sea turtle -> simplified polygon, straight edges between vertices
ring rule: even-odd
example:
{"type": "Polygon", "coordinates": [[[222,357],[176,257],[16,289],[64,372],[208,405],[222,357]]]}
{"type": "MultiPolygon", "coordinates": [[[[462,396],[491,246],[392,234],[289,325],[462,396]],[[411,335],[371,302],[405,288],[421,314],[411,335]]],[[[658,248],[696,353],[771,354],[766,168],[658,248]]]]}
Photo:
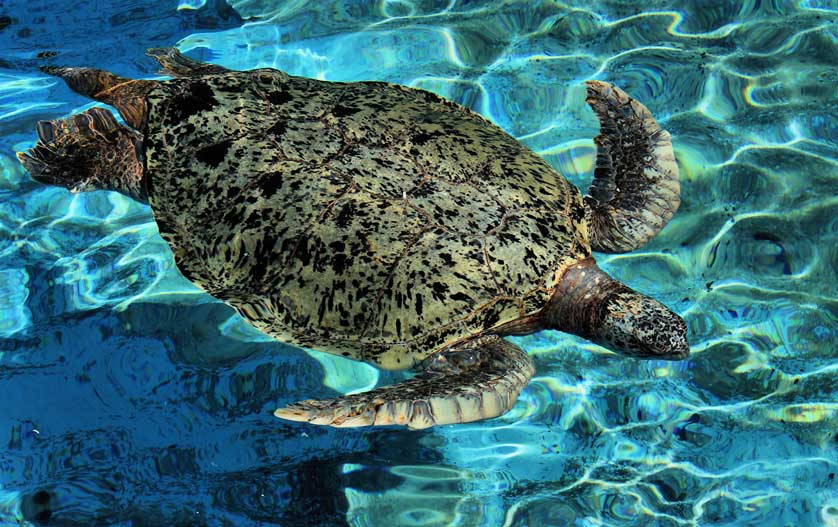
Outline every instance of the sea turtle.
{"type": "Polygon", "coordinates": [[[43,71],[64,79],[72,90],[116,107],[128,127],[119,124],[108,110],[96,107],[62,120],[39,122],[37,146],[17,155],[35,180],[77,191],[112,190],[148,204],[183,276],[234,308],[255,327],[279,340],[363,361],[388,370],[414,369],[418,373],[409,380],[356,395],[293,403],[274,412],[280,418],[341,427],[396,424],[416,428],[496,417],[510,409],[535,370],[525,351],[502,337],[553,329],[576,334],[627,356],[683,360],[689,353],[684,320],[662,305],[614,280],[598,268],[590,251],[625,252],[642,246],[668,222],[680,204],[678,171],[670,140],[645,107],[614,86],[598,81],[587,81],[587,100],[600,120],[595,174],[589,195],[585,197],[545,161],[485,118],[427,91],[381,82],[332,82],[292,76],[271,68],[237,71],[193,60],[172,49],[151,49],[170,80],[130,80],[99,69],[47,66],[43,71]]]}

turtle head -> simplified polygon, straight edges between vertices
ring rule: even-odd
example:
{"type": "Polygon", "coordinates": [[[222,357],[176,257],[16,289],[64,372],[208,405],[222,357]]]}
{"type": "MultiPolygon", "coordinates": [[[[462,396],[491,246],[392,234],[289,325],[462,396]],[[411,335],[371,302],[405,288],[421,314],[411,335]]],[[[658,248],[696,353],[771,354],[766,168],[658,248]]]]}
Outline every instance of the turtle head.
{"type": "Polygon", "coordinates": [[[16,155],[35,181],[46,184],[63,187],[75,192],[99,190],[110,190],[119,192],[138,201],[147,202],[147,197],[143,182],[142,141],[140,134],[119,124],[108,110],[96,107],[64,119],[39,122],[37,127],[39,140],[35,146],[26,152],[21,152],[16,155]]]}
{"type": "Polygon", "coordinates": [[[686,326],[682,318],[655,300],[630,290],[611,293],[596,310],[600,323],[589,339],[616,352],[640,358],[674,360],[686,359],[689,353],[689,346],[686,337],[686,326]]]}
{"type": "Polygon", "coordinates": [[[686,324],[679,316],[655,300],[634,291],[602,272],[591,258],[573,265],[564,273],[548,306],[548,320],[552,328],[575,334],[622,354],[640,358],[674,360],[680,360],[689,356],[689,347],[686,336],[686,324]]]}

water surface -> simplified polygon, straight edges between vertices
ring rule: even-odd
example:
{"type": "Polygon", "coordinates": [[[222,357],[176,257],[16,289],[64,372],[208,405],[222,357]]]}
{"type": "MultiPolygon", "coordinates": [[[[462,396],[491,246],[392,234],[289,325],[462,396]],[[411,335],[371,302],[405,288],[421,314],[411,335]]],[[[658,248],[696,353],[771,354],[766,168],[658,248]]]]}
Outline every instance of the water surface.
{"type": "Polygon", "coordinates": [[[62,4],[37,0],[0,5],[0,354],[0,525],[148,525],[525,526],[838,525],[838,214],[838,6],[832,1],[479,1],[275,2],[256,0],[158,2],[135,0],[62,4]],[[403,376],[266,340],[228,309],[181,278],[147,208],[107,191],[81,195],[36,184],[21,170],[13,154],[33,144],[35,122],[83,110],[92,104],[36,69],[43,64],[90,65],[134,77],[154,77],[156,66],[143,49],[168,45],[230,68],[276,67],[294,74],[332,80],[384,80],[429,89],[480,112],[526,144],[584,189],[592,176],[597,121],[584,104],[584,79],[612,81],[646,104],[672,134],[682,173],[682,207],[672,222],[649,246],[627,255],[597,257],[603,268],[623,282],[666,303],[687,320],[694,356],[679,363],[633,361],[555,331],[517,339],[534,357],[538,373],[510,414],[485,422],[413,432],[401,430],[337,430],[277,421],[270,413],[279,404],[392,382],[403,376]]]}

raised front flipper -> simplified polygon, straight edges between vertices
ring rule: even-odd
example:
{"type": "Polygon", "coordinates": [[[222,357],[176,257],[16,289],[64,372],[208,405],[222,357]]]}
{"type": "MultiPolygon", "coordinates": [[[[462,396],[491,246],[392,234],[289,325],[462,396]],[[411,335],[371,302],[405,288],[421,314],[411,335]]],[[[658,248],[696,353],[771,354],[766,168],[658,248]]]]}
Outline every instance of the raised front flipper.
{"type": "Polygon", "coordinates": [[[421,429],[436,425],[468,422],[495,417],[507,412],[514,404],[520,392],[534,373],[533,362],[523,350],[499,337],[493,335],[477,338],[433,355],[422,363],[422,372],[413,378],[404,382],[363,393],[326,400],[308,400],[292,404],[275,412],[278,418],[337,427],[352,427],[380,425],[402,425],[412,429],[421,429]]]}
{"type": "Polygon", "coordinates": [[[611,253],[628,252],[644,245],[663,228],[677,210],[680,203],[680,190],[678,170],[668,131],[661,129],[647,108],[615,86],[599,81],[587,81],[587,100],[601,122],[600,135],[594,139],[597,146],[597,159],[593,183],[585,200],[591,245],[594,250],[611,253]]]}
{"type": "Polygon", "coordinates": [[[158,61],[162,67],[161,74],[178,77],[200,75],[215,74],[229,72],[230,70],[217,65],[200,62],[192,59],[184,55],[177,49],[173,47],[165,48],[151,48],[146,51],[146,55],[152,57],[158,61]]]}

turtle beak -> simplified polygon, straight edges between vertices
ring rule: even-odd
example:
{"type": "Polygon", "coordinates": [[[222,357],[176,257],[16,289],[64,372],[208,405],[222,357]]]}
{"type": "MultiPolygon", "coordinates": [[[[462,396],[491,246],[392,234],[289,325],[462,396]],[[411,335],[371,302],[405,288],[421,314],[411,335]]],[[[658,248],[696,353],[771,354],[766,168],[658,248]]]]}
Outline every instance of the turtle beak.
{"type": "MultiPolygon", "coordinates": [[[[686,335],[686,327],[684,323],[683,332],[681,333],[673,333],[669,339],[668,343],[665,347],[663,353],[655,354],[648,358],[656,358],[664,360],[682,360],[687,358],[690,354],[690,350],[686,335]]],[[[678,317],[679,321],[683,324],[683,320],[678,317]]]]}

